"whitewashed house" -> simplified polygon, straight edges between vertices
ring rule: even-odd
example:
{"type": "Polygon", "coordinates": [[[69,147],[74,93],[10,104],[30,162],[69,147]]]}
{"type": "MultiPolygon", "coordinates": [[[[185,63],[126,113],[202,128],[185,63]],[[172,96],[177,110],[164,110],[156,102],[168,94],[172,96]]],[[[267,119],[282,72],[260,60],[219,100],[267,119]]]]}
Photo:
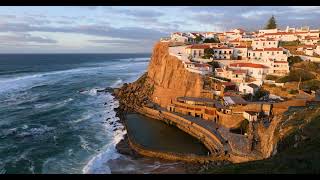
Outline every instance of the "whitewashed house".
{"type": "Polygon", "coordinates": [[[235,46],[233,49],[233,58],[239,60],[243,60],[247,59],[248,50],[247,46],[235,46]]]}
{"type": "Polygon", "coordinates": [[[214,52],[213,56],[214,58],[215,59],[231,59],[231,57],[233,54],[233,49],[229,47],[214,47],[212,48],[214,52]]]}
{"type": "Polygon", "coordinates": [[[247,75],[254,78],[258,80],[263,80],[268,72],[269,67],[266,66],[261,64],[249,63],[233,63],[228,66],[232,69],[242,70],[246,70],[247,71],[247,75]]]}
{"type": "Polygon", "coordinates": [[[210,46],[208,45],[198,44],[194,44],[196,45],[192,45],[185,48],[185,50],[186,54],[190,55],[194,58],[201,58],[204,54],[204,50],[210,48],[210,46]]]}
{"type": "Polygon", "coordinates": [[[171,36],[171,41],[174,42],[180,42],[184,43],[188,42],[188,37],[186,37],[184,33],[180,32],[174,32],[176,33],[172,33],[171,36]]]}
{"type": "Polygon", "coordinates": [[[257,49],[272,48],[277,48],[279,44],[279,41],[278,41],[274,39],[268,39],[264,38],[262,39],[258,38],[260,39],[253,40],[251,45],[252,47],[252,49],[257,49]]]}
{"type": "Polygon", "coordinates": [[[250,94],[254,95],[259,89],[259,86],[253,83],[240,83],[239,87],[239,91],[244,94],[250,94]]]}

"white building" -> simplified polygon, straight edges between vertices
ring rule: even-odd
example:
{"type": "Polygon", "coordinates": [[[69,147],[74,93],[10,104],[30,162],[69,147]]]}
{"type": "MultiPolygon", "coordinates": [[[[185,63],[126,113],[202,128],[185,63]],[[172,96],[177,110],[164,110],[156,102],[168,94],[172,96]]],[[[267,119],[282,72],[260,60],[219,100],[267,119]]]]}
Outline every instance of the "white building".
{"type": "Polygon", "coordinates": [[[279,41],[293,41],[298,40],[298,37],[296,33],[286,32],[278,32],[274,33],[265,33],[263,36],[263,37],[268,38],[272,38],[279,41]]]}
{"type": "Polygon", "coordinates": [[[185,52],[189,55],[190,55],[194,58],[201,58],[204,54],[204,50],[210,48],[210,46],[208,45],[198,44],[194,44],[196,45],[192,45],[185,48],[185,52]]]}
{"type": "Polygon", "coordinates": [[[243,70],[247,70],[247,75],[254,78],[258,80],[263,80],[268,72],[269,67],[266,66],[261,64],[249,63],[233,63],[228,66],[232,69],[243,70]]]}
{"type": "Polygon", "coordinates": [[[319,55],[320,55],[320,46],[317,46],[314,52],[319,55]]]}
{"type": "Polygon", "coordinates": [[[231,57],[233,54],[233,49],[229,47],[213,47],[214,55],[213,54],[214,59],[231,59],[231,57]]]}
{"type": "Polygon", "coordinates": [[[301,42],[302,43],[306,45],[314,45],[318,43],[319,40],[320,42],[320,38],[315,36],[306,36],[305,38],[300,40],[301,42]]]}
{"type": "Polygon", "coordinates": [[[233,82],[237,84],[239,84],[246,81],[247,77],[247,71],[245,70],[232,69],[224,67],[225,68],[216,68],[214,73],[217,77],[221,77],[229,79],[233,82]]]}
{"type": "Polygon", "coordinates": [[[269,39],[263,38],[264,39],[259,39],[253,40],[251,45],[252,47],[252,49],[257,49],[272,48],[277,48],[279,43],[279,41],[273,39],[269,39]]]}
{"type": "Polygon", "coordinates": [[[278,31],[278,29],[262,29],[264,30],[259,30],[258,34],[259,36],[263,35],[267,33],[277,33],[278,31]]]}
{"type": "Polygon", "coordinates": [[[255,85],[257,84],[251,83],[240,83],[239,87],[239,91],[244,94],[250,94],[254,95],[259,89],[259,86],[255,85]]]}
{"type": "Polygon", "coordinates": [[[196,73],[203,75],[204,75],[208,74],[212,72],[212,66],[208,64],[197,63],[191,62],[183,62],[184,66],[188,71],[196,73]]]}
{"type": "Polygon", "coordinates": [[[265,49],[248,50],[248,58],[250,62],[264,65],[268,67],[269,68],[267,74],[271,74],[279,76],[285,75],[285,74],[289,73],[289,64],[287,61],[288,55],[285,53],[283,48],[263,48],[265,49]]]}
{"type": "Polygon", "coordinates": [[[235,46],[233,49],[233,58],[239,60],[243,60],[247,59],[248,49],[246,46],[235,46]]]}
{"type": "Polygon", "coordinates": [[[313,56],[314,51],[313,48],[306,48],[304,51],[305,54],[309,56],[313,56]]]}
{"type": "Polygon", "coordinates": [[[184,33],[180,32],[174,32],[176,33],[172,33],[171,36],[171,41],[176,42],[180,42],[184,43],[188,42],[188,37],[186,37],[184,33]]]}

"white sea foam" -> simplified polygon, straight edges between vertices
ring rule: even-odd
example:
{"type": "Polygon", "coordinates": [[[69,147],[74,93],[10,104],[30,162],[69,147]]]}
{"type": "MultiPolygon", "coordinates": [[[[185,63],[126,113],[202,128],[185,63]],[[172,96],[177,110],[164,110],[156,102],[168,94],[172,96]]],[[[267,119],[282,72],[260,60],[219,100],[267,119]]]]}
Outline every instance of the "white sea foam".
{"type": "MultiPolygon", "coordinates": [[[[108,115],[109,119],[109,122],[113,122],[113,125],[108,124],[110,123],[105,123],[106,129],[110,129],[107,131],[109,131],[113,132],[112,136],[112,140],[102,148],[102,151],[92,157],[84,167],[81,171],[86,174],[89,173],[99,174],[104,173],[111,173],[111,171],[109,167],[104,163],[106,163],[110,160],[119,158],[120,154],[118,152],[117,154],[116,145],[117,144],[123,139],[126,132],[124,129],[123,125],[117,122],[118,118],[119,117],[115,117],[115,112],[109,108],[110,112],[108,115]],[[115,130],[114,132],[112,131],[115,130]]],[[[111,104],[118,103],[117,101],[113,100],[108,102],[111,104]]]]}

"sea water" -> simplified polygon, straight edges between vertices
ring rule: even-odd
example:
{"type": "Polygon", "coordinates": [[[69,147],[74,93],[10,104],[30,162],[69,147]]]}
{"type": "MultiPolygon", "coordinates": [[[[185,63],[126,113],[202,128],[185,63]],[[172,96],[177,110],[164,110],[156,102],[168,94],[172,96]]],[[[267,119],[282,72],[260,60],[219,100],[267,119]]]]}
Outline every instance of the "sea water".
{"type": "Polygon", "coordinates": [[[0,173],[111,173],[106,162],[121,156],[116,151],[115,146],[123,137],[126,132],[121,124],[117,123],[118,118],[115,114],[114,108],[118,107],[118,103],[110,93],[100,93],[96,90],[108,87],[116,87],[126,82],[134,81],[145,72],[150,58],[150,54],[36,54],[6,55],[2,54],[0,58],[0,173]],[[111,126],[106,120],[110,122],[116,122],[111,126]]]}

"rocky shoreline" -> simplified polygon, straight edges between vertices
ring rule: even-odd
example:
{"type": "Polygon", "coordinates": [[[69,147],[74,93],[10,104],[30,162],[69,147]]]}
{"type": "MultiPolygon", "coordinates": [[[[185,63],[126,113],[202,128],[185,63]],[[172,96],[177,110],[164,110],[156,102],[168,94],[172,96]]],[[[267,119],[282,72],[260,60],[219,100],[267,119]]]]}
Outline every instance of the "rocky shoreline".
{"type": "MultiPolygon", "coordinates": [[[[152,93],[153,87],[149,83],[147,78],[147,74],[144,74],[136,81],[132,83],[126,83],[120,88],[115,88],[112,90],[112,94],[119,102],[119,107],[114,109],[118,118],[119,116],[119,123],[123,124],[124,127],[126,127],[125,122],[127,113],[136,113],[139,108],[143,106],[153,106],[153,104],[150,100],[150,96],[152,93]]],[[[206,170],[206,169],[216,167],[230,163],[226,161],[214,161],[216,162],[205,163],[207,164],[180,162],[176,169],[183,168],[185,173],[200,173],[206,170]]],[[[129,156],[135,159],[141,159],[145,157],[136,152],[129,144],[128,136],[126,133],[124,137],[116,146],[117,151],[121,154],[129,156]]],[[[156,160],[161,161],[168,162],[165,160],[156,160]]],[[[181,173],[180,169],[177,173],[181,173]]]]}

